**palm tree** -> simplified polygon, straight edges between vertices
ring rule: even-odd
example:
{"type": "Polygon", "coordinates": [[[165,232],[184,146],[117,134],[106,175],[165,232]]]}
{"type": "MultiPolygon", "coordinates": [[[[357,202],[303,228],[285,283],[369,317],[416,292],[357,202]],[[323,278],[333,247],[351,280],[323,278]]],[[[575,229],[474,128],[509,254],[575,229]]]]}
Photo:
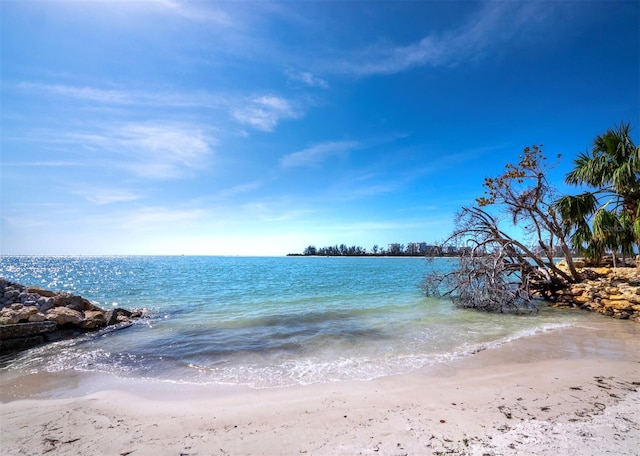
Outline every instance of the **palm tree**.
{"type": "Polygon", "coordinates": [[[635,146],[630,136],[630,125],[622,123],[595,138],[591,152],[580,153],[574,161],[575,168],[567,174],[565,181],[569,184],[586,186],[594,189],[575,196],[565,196],[556,201],[556,206],[563,219],[567,233],[572,233],[572,243],[586,255],[598,261],[608,248],[614,256],[619,249],[623,256],[633,254],[633,242],[640,249],[640,147],[635,146]]]}

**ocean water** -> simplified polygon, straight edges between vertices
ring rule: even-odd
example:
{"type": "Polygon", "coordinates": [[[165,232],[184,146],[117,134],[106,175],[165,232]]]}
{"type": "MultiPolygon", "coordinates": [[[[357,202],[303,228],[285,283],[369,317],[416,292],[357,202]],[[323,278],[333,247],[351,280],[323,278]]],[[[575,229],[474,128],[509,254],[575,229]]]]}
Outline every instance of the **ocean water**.
{"type": "MultiPolygon", "coordinates": [[[[50,372],[69,370],[105,372],[120,376],[173,382],[242,384],[254,387],[270,387],[356,379],[368,379],[400,373],[462,357],[518,339],[587,321],[594,316],[584,312],[569,312],[543,306],[537,316],[495,315],[457,308],[448,300],[427,298],[419,287],[429,266],[424,258],[318,257],[60,257],[1,256],[0,277],[20,283],[79,294],[103,308],[150,308],[150,317],[119,331],[106,330],[36,348],[0,362],[0,374],[50,372]]],[[[451,260],[437,259],[435,267],[448,268],[451,260]]]]}

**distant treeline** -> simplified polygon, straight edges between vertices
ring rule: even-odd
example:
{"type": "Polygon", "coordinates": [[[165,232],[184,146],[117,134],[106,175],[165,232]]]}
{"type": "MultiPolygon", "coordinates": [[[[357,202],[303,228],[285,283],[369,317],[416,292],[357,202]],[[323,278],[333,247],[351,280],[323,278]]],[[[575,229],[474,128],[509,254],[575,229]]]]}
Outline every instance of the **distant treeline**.
{"type": "Polygon", "coordinates": [[[450,246],[443,247],[438,245],[428,244],[425,242],[413,242],[406,245],[397,243],[388,244],[386,248],[375,245],[368,250],[360,246],[348,246],[345,244],[318,248],[313,245],[306,247],[302,253],[292,253],[287,256],[456,256],[460,254],[461,248],[450,246]]]}

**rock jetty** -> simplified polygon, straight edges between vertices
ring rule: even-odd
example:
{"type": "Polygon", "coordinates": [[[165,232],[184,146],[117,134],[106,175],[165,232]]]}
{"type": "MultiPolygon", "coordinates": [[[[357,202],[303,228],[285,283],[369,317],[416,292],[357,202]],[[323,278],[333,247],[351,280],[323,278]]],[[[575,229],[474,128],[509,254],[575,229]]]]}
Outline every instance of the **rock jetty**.
{"type": "Polygon", "coordinates": [[[124,326],[131,324],[132,320],[147,315],[145,308],[132,311],[120,308],[104,310],[96,306],[86,299],[66,292],[57,292],[23,285],[0,279],[0,355],[27,349],[45,343],[73,337],[87,332],[114,325],[124,326]]]}
{"type": "MultiPolygon", "coordinates": [[[[640,323],[640,263],[635,266],[627,267],[580,267],[577,271],[586,279],[582,282],[573,284],[566,289],[558,292],[558,300],[554,305],[560,307],[575,307],[598,312],[619,319],[630,319],[640,323]]],[[[557,266],[566,268],[566,263],[560,262],[557,266]]]]}

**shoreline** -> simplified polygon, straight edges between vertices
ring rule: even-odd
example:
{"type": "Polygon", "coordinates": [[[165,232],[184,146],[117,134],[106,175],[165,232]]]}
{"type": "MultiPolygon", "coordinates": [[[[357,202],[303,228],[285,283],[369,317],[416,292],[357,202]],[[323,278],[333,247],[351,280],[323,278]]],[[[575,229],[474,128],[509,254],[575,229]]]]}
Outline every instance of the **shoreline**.
{"type": "Polygon", "coordinates": [[[599,454],[608,451],[618,454],[632,454],[640,445],[640,419],[637,415],[640,386],[640,330],[634,322],[602,321],[539,334],[478,352],[466,358],[420,369],[413,372],[365,381],[351,381],[259,389],[236,385],[186,384],[138,379],[120,379],[110,375],[75,372],[18,376],[3,384],[0,409],[1,422],[0,439],[6,454],[40,454],[50,451],[61,454],[389,454],[599,454]]]}

